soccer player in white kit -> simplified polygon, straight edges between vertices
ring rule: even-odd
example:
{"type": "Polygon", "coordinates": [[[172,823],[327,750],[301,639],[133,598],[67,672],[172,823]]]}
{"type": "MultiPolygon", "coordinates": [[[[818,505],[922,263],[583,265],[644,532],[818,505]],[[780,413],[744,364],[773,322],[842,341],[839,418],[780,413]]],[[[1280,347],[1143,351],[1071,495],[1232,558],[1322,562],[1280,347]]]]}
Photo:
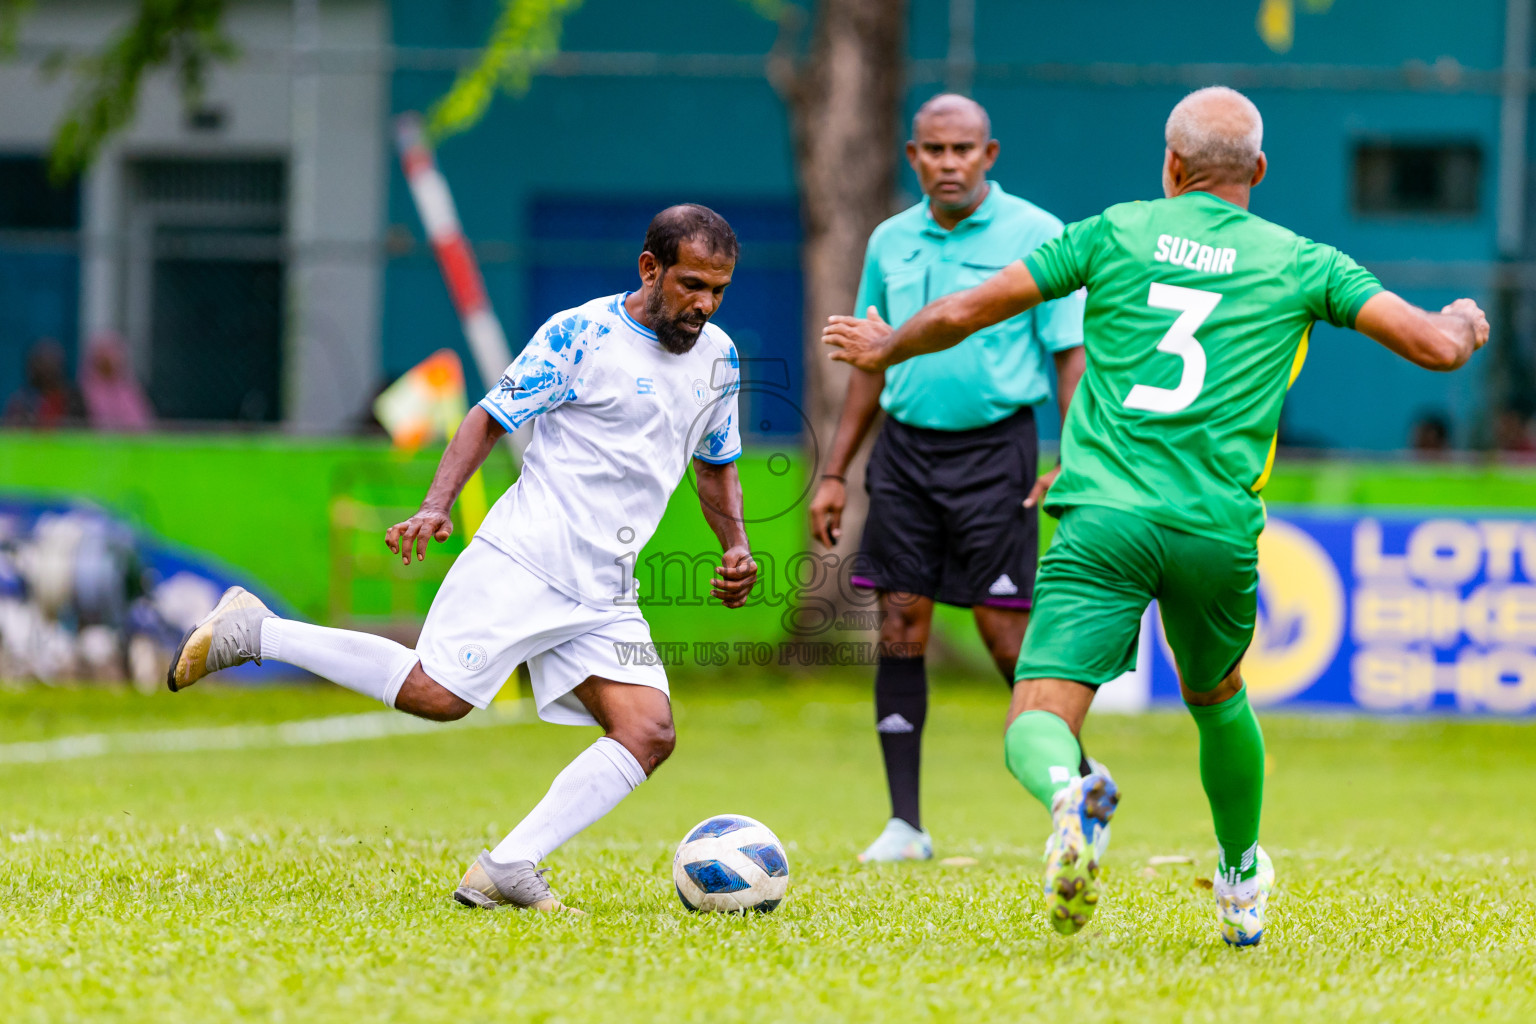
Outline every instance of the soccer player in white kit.
{"type": "Polygon", "coordinates": [[[758,575],[743,524],[741,489],[735,463],[741,452],[738,417],[739,359],[729,336],[709,322],[730,282],[740,247],[727,221],[705,207],[688,204],[665,209],[652,220],[639,261],[641,288],[558,313],[542,326],[495,387],[467,416],[447,448],[419,512],[386,532],[386,544],[408,564],[423,557],[430,537],[443,542],[453,531],[449,511],[464,484],[504,433],[533,420],[533,434],[519,479],[503,494],[446,577],[430,609],[415,651],[382,637],[278,618],[250,593],[234,587],[182,641],[167,673],[170,689],[180,690],[213,671],[264,658],[291,663],[404,712],[443,722],[487,706],[519,663],[527,662],[539,716],[552,723],[601,726],[606,733],[558,774],[543,800],[496,846],[473,862],[453,896],[468,906],[564,910],[537,868],[543,858],[614,807],[668,757],[676,744],[667,680],[658,659],[632,656],[652,641],[636,602],[633,556],[648,542],[691,460],[702,510],[724,551],[711,590],[728,608],[745,604],[758,575]]]}

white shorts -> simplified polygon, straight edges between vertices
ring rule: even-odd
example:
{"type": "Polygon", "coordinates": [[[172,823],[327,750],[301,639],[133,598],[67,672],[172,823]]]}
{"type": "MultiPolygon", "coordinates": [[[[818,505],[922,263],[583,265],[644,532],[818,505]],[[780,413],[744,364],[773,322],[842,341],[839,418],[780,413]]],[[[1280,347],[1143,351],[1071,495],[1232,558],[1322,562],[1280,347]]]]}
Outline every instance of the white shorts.
{"type": "Polygon", "coordinates": [[[572,691],[590,676],[652,687],[669,694],[665,671],[657,658],[643,656],[652,649],[649,625],[636,607],[593,608],[557,591],[508,554],[477,536],[452,565],[433,601],[415,651],[427,676],[477,708],[486,708],[520,663],[528,663],[538,715],[547,722],[576,725],[597,724],[572,691]]]}

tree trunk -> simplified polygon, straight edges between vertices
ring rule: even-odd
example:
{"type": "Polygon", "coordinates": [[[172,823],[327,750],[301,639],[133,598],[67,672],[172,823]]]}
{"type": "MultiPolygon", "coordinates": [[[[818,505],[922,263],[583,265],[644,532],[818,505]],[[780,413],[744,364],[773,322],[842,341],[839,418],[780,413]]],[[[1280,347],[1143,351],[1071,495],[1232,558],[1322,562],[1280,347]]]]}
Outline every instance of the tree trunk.
{"type": "MultiPolygon", "coordinates": [[[[852,313],[866,244],[873,229],[892,212],[905,55],[906,0],[819,0],[808,57],[791,69],[781,60],[776,79],[790,110],[803,229],[805,412],[815,434],[807,443],[818,476],[830,451],[850,372],[845,364],[831,362],[819,336],[828,315],[852,313]]],[[[848,560],[857,550],[867,509],[862,459],[856,459],[848,474],[848,498],[837,555],[838,571],[825,573],[809,597],[839,614],[850,606],[845,584],[848,560]]],[[[815,633],[821,615],[806,615],[801,625],[815,633]]]]}

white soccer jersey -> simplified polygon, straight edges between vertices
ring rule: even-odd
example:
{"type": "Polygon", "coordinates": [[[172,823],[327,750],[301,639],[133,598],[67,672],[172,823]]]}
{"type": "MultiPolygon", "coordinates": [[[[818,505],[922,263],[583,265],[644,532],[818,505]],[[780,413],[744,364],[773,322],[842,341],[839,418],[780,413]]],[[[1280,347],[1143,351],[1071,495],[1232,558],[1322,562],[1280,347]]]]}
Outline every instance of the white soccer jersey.
{"type": "Polygon", "coordinates": [[[636,555],[652,536],[692,457],[718,464],[734,461],[742,454],[737,411],[740,371],[736,349],[724,331],[708,323],[691,351],[680,356],[663,350],[654,334],[627,314],[623,294],[593,300],[548,320],[479,405],[509,431],[537,417],[519,478],[497,501],[477,534],[506,552],[555,589],[585,604],[609,608],[634,602],[633,569],[636,555]]]}

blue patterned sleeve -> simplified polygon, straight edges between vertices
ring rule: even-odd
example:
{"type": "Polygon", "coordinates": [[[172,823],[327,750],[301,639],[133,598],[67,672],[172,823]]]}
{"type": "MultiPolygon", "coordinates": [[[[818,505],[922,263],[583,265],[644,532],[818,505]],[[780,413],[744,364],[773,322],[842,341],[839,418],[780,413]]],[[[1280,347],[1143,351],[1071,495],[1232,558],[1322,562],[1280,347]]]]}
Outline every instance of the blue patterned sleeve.
{"type": "Polygon", "coordinates": [[[738,400],[740,387],[740,362],[734,344],[726,340],[724,356],[716,362],[709,385],[712,395],[703,433],[693,452],[695,458],[713,464],[725,464],[737,460],[743,454],[739,428],[738,400]]]}
{"type": "Polygon", "coordinates": [[[536,416],[577,398],[584,360],[590,357],[607,328],[576,314],[560,320],[553,320],[545,324],[509,366],[498,382],[478,404],[507,431],[513,431],[536,416]]]}

